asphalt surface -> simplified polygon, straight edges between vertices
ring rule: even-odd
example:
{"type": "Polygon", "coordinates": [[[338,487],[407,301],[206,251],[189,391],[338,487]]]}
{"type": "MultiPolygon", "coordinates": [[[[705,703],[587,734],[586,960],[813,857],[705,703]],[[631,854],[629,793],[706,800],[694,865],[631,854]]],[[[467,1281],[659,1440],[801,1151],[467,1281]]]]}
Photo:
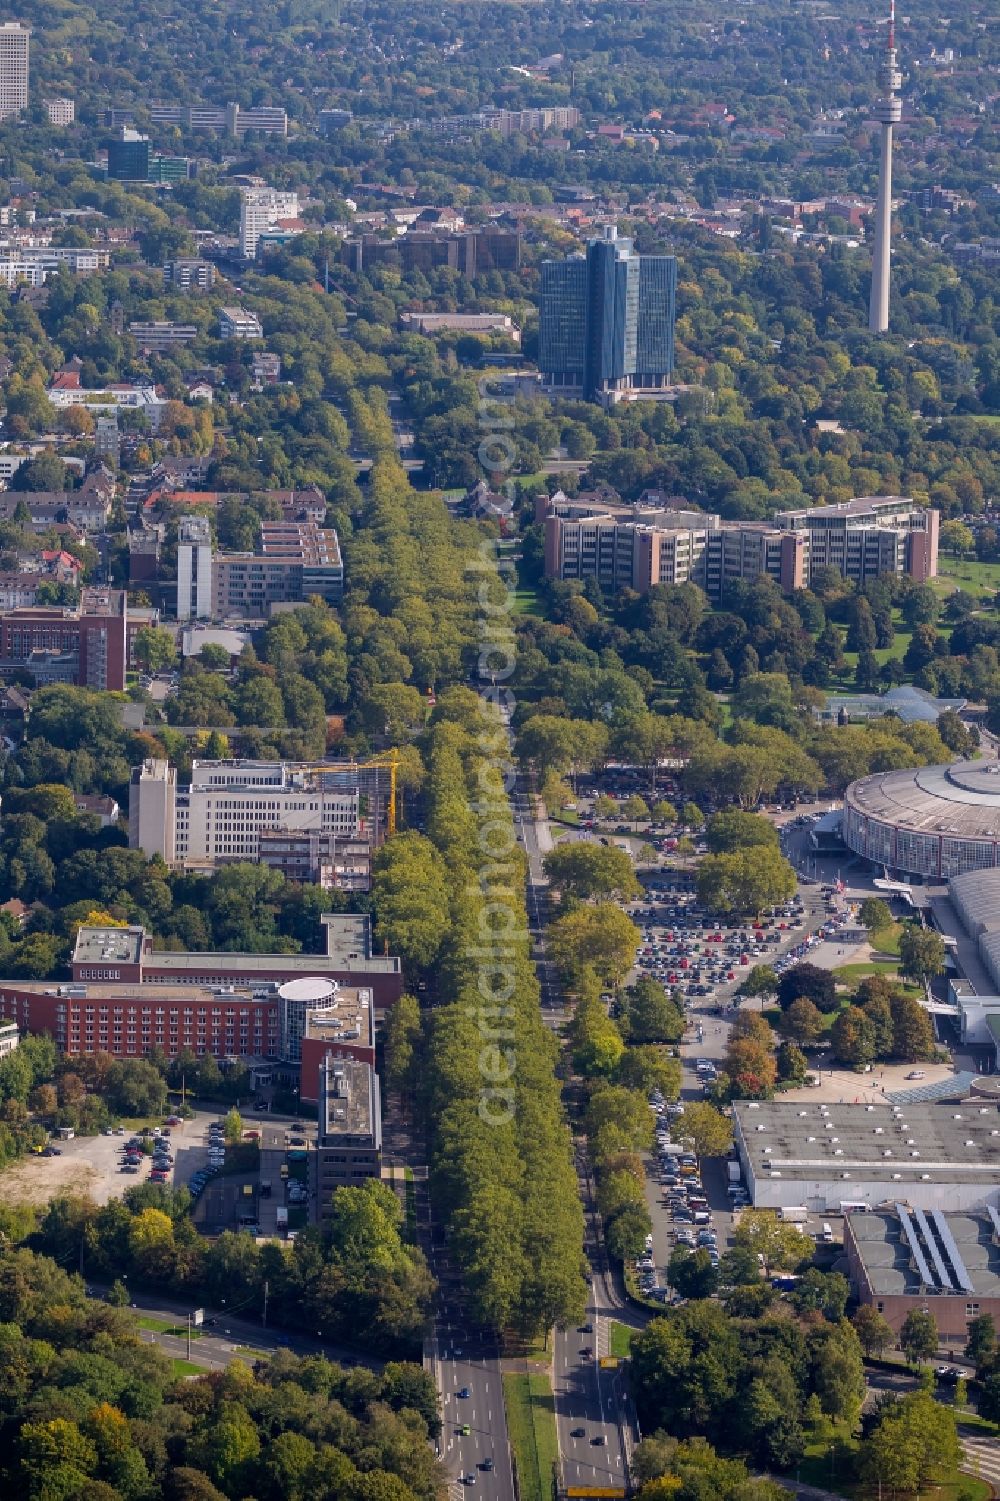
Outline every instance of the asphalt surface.
{"type": "MultiPolygon", "coordinates": [[[[591,1271],[585,1323],[592,1324],[592,1334],[575,1328],[555,1332],[553,1358],[553,1389],[563,1485],[623,1489],[628,1483],[628,1466],[634,1435],[632,1414],[617,1371],[600,1368],[601,1357],[609,1355],[609,1326],[614,1317],[622,1317],[614,1285],[606,1266],[603,1242],[582,1147],[577,1154],[578,1177],[585,1216],[585,1250],[591,1271]]],[[[548,913],[548,885],[541,862],[552,845],[548,822],[535,820],[535,798],[520,775],[512,799],[518,833],[528,859],[527,904],[545,1022],[556,1029],[569,1018],[544,948],[544,927],[548,913]]]]}
{"type": "MultiPolygon", "coordinates": [[[[192,1339],[190,1359],[211,1369],[222,1369],[236,1359],[251,1360],[255,1357],[266,1358],[280,1350],[289,1350],[298,1355],[321,1355],[342,1365],[362,1365],[380,1371],[385,1362],[367,1353],[320,1339],[281,1330],[270,1330],[262,1323],[262,1309],[250,1308],[244,1303],[235,1310],[202,1304],[205,1320],[199,1336],[192,1339]]],[[[167,1299],[129,1289],[131,1309],[137,1313],[185,1329],[188,1313],[193,1314],[198,1304],[167,1299]]],[[[136,1332],[142,1339],[158,1346],[166,1355],[180,1357],[187,1356],[186,1334],[175,1335],[139,1327],[136,1332]]],[[[103,1285],[88,1284],[91,1295],[99,1297],[107,1290],[103,1285]]]]}
{"type": "Polygon", "coordinates": [[[473,1476],[484,1497],[496,1498],[500,1501],[515,1501],[513,1471],[507,1433],[498,1347],[477,1339],[446,1315],[439,1323],[430,1343],[431,1363],[442,1398],[442,1430],[439,1454],[451,1477],[473,1476]],[[483,1470],[482,1465],[488,1458],[494,1462],[492,1470],[483,1470]]]}

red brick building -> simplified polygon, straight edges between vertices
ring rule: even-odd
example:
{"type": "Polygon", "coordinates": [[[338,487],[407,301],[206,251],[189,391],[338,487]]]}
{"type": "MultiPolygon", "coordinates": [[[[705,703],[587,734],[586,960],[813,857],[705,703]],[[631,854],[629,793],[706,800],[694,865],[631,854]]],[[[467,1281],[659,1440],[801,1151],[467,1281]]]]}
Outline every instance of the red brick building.
{"type": "Polygon", "coordinates": [[[0,667],[21,667],[37,671],[41,681],[49,665],[60,680],[99,690],[123,691],[126,687],[127,651],[127,625],[126,598],[124,591],[92,588],[84,589],[79,607],[21,607],[0,614],[0,667]]]}

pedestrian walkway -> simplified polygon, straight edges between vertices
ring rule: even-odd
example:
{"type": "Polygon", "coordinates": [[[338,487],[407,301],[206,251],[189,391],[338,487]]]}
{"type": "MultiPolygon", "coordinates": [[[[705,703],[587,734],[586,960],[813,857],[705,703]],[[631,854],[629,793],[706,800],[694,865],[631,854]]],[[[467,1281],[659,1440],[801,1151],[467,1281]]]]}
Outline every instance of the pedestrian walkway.
{"type": "Polygon", "coordinates": [[[963,1430],[960,1425],[959,1432],[964,1456],[962,1469],[990,1483],[996,1490],[1000,1490],[1000,1438],[990,1436],[975,1431],[963,1430]]]}

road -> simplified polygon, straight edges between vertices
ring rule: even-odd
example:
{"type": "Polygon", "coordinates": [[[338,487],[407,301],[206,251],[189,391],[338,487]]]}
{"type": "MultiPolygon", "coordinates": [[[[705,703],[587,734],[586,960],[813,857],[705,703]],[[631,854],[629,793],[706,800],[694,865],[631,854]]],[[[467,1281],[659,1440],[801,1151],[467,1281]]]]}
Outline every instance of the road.
{"type": "MultiPolygon", "coordinates": [[[[555,1332],[553,1356],[553,1391],[564,1486],[626,1487],[634,1430],[632,1416],[617,1372],[599,1367],[600,1358],[609,1354],[609,1326],[616,1315],[620,1317],[617,1295],[608,1269],[583,1143],[577,1147],[577,1170],[585,1220],[585,1252],[591,1267],[586,1322],[592,1325],[592,1334],[574,1328],[555,1332]]],[[[548,885],[541,862],[552,843],[547,819],[536,819],[536,800],[520,773],[512,797],[518,835],[526,853],[528,866],[527,905],[545,1023],[557,1029],[568,1019],[561,993],[545,953],[544,930],[549,908],[548,885]]]]}
{"type": "MultiPolygon", "coordinates": [[[[223,1368],[236,1359],[272,1356],[277,1350],[289,1350],[298,1355],[321,1355],[343,1365],[364,1365],[376,1371],[382,1369],[385,1362],[367,1353],[312,1337],[263,1327],[260,1316],[249,1317],[246,1311],[233,1313],[224,1306],[217,1308],[204,1305],[206,1323],[199,1337],[192,1340],[192,1360],[209,1368],[223,1368]]],[[[181,1302],[129,1289],[131,1308],[139,1314],[182,1327],[197,1305],[193,1302],[181,1302]]],[[[158,1346],[166,1355],[185,1357],[187,1352],[186,1335],[174,1336],[161,1331],[137,1328],[140,1337],[158,1346]]],[[[101,1296],[106,1289],[103,1285],[87,1284],[94,1296],[101,1296]]]]}
{"type": "Polygon", "coordinates": [[[515,1501],[515,1487],[506,1424],[499,1352],[496,1345],[473,1337],[444,1313],[430,1342],[429,1357],[442,1399],[442,1430],[439,1454],[450,1476],[474,1475],[484,1494],[502,1501],[515,1501]],[[487,1458],[494,1462],[491,1472],[481,1469],[487,1458]]]}

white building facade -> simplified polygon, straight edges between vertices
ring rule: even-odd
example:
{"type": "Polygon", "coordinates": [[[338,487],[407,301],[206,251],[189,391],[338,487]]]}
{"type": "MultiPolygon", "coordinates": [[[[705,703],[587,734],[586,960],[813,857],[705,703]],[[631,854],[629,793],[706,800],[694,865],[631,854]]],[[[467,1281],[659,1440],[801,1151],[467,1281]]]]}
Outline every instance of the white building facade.
{"type": "Polygon", "coordinates": [[[227,863],[258,860],[260,833],[271,830],[318,831],[345,838],[358,833],[361,820],[361,798],[356,769],[349,767],[312,768],[288,763],[243,761],[193,761],[190,785],[178,787],[175,770],[164,760],[148,760],[133,770],[129,806],[129,847],[140,848],[150,857],[158,853],[171,866],[210,867],[227,863]]]}

